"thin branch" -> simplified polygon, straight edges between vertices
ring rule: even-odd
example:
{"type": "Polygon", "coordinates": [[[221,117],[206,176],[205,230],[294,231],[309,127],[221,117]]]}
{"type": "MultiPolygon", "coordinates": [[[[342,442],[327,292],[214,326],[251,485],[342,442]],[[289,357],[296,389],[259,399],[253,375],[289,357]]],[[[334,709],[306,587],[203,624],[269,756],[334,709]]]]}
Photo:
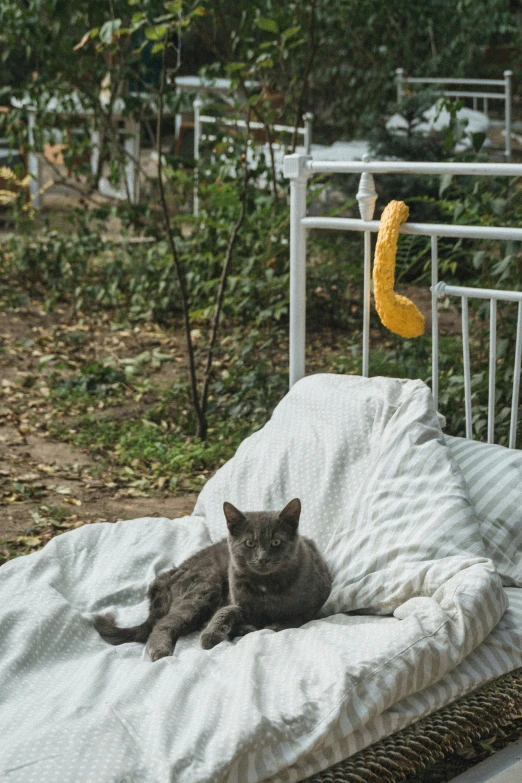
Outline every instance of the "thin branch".
{"type": "Polygon", "coordinates": [[[233,251],[237,236],[245,217],[248,175],[248,168],[247,153],[250,128],[247,126],[247,135],[243,157],[243,175],[242,188],[240,196],[240,211],[229,238],[223,263],[215,305],[209,342],[200,403],[202,410],[206,411],[214,350],[227,280],[233,251]]]}
{"type": "Polygon", "coordinates": [[[170,221],[162,175],[162,153],[161,144],[162,136],[163,102],[166,83],[166,55],[169,42],[169,32],[167,32],[164,42],[160,88],[158,98],[158,115],[157,122],[156,143],[158,158],[158,183],[162,208],[167,236],[172,255],[180,289],[183,321],[187,347],[189,367],[189,380],[194,411],[197,419],[197,435],[202,438],[206,436],[207,423],[199,401],[194,353],[191,337],[191,331],[188,296],[184,271],[179,256],[170,221]]]}

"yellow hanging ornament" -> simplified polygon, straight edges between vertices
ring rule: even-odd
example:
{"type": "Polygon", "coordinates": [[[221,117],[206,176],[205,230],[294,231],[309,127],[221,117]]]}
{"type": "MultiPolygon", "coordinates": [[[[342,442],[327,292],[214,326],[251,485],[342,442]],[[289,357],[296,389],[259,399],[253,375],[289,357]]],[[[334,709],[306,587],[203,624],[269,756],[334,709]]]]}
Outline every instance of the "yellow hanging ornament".
{"type": "Polygon", "coordinates": [[[389,330],[406,338],[418,337],[425,332],[425,321],[424,317],[415,304],[409,299],[394,292],[394,277],[399,227],[407,218],[409,214],[409,208],[404,202],[393,200],[385,208],[381,217],[375,252],[373,271],[374,293],[374,298],[376,309],[383,324],[389,330]]]}

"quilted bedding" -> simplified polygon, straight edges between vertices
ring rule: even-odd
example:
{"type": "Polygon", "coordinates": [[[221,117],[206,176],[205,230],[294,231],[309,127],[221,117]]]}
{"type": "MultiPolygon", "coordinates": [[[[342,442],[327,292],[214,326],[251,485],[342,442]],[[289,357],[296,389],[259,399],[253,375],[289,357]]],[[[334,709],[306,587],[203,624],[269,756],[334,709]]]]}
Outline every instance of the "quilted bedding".
{"type": "Polygon", "coordinates": [[[520,638],[515,587],[506,591],[485,546],[461,472],[452,460],[427,388],[421,381],[317,375],[300,381],[277,407],[270,422],[243,443],[234,457],[205,485],[192,515],[175,521],[151,518],[87,526],[53,539],[42,551],[3,565],[0,571],[0,781],[14,782],[109,783],[245,783],[298,781],[446,703],[486,680],[520,665],[520,638]],[[141,622],[146,615],[146,587],[156,575],[226,534],[222,505],[225,499],[245,510],[279,508],[296,495],[303,501],[301,532],[314,538],[328,561],[334,578],[332,593],[319,618],[300,628],[275,633],[266,629],[204,652],[194,634],[179,641],[173,656],[151,664],[139,643],[110,647],[94,632],[91,615],[112,610],[122,626],[141,622]]]}

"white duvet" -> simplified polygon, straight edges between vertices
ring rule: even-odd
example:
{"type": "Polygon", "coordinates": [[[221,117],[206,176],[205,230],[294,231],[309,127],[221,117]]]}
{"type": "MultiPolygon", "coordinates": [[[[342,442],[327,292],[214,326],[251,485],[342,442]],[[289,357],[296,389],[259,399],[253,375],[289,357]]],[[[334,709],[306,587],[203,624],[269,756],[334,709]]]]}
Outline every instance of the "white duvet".
{"type": "Polygon", "coordinates": [[[219,783],[296,782],[488,679],[516,666],[516,632],[510,629],[507,594],[487,554],[460,474],[451,461],[427,387],[419,381],[318,375],[300,381],[277,407],[269,424],[242,444],[234,457],[205,485],[192,516],[173,521],[150,518],[87,526],[53,539],[43,550],[0,567],[0,780],[4,783],[219,783]],[[302,502],[301,532],[314,538],[330,564],[335,584],[321,617],[303,627],[276,633],[264,630],[204,652],[195,634],[179,641],[173,656],[151,664],[138,643],[110,647],[93,629],[91,615],[112,610],[122,625],[138,623],[147,615],[146,588],[154,576],[226,534],[222,505],[225,499],[244,510],[279,509],[297,495],[302,502]],[[480,644],[500,620],[498,642],[480,644]]]}

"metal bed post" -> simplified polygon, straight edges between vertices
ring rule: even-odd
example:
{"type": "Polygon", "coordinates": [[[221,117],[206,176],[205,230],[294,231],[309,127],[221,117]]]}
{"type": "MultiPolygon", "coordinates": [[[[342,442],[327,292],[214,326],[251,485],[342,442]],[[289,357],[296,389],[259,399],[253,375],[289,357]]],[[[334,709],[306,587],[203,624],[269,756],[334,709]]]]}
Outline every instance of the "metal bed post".
{"type": "MultiPolygon", "coordinates": [[[[362,363],[362,376],[369,377],[369,348],[370,314],[371,272],[372,253],[371,248],[371,231],[367,229],[364,233],[364,279],[363,302],[363,340],[362,363]]],[[[359,206],[362,221],[371,221],[373,218],[377,196],[373,177],[371,173],[363,172],[360,179],[358,191],[356,195],[359,206]]],[[[366,155],[362,157],[365,163],[370,162],[370,157],[366,155]]]]}
{"type": "Polygon", "coordinates": [[[489,358],[489,378],[488,401],[488,417],[487,442],[491,444],[494,443],[495,411],[496,381],[496,342],[497,320],[497,300],[493,298],[490,301],[490,335],[489,358]]]}
{"type": "Polygon", "coordinates": [[[199,169],[200,147],[201,125],[200,118],[200,114],[203,103],[198,94],[193,103],[194,117],[194,158],[196,162],[194,173],[194,184],[193,207],[193,214],[196,218],[199,214],[199,198],[198,191],[199,169]]]}
{"type": "Polygon", "coordinates": [[[511,81],[512,77],[512,70],[507,70],[503,73],[505,85],[504,89],[505,99],[505,132],[506,136],[505,143],[505,157],[507,162],[510,162],[511,158],[511,113],[512,91],[512,85],[511,81]]]}
{"type": "Polygon", "coordinates": [[[466,439],[473,439],[472,426],[471,386],[470,360],[469,337],[469,326],[468,303],[468,298],[464,295],[462,298],[462,336],[463,358],[464,385],[465,403],[465,417],[466,439]]]}
{"type": "Polygon", "coordinates": [[[431,238],[431,293],[432,315],[432,393],[436,411],[438,407],[439,367],[438,356],[438,297],[437,293],[438,277],[438,238],[434,234],[431,238]]]}
{"type": "Polygon", "coordinates": [[[515,353],[513,380],[512,402],[509,441],[509,448],[515,448],[516,442],[516,435],[521,374],[522,356],[522,300],[518,305],[517,329],[515,353]]]}
{"type": "Polygon", "coordinates": [[[309,174],[307,164],[309,157],[295,153],[284,158],[284,175],[290,179],[290,301],[289,324],[289,382],[290,388],[305,375],[306,300],[306,230],[301,221],[306,216],[307,198],[307,181],[309,174]]]}
{"type": "Polygon", "coordinates": [[[515,448],[522,359],[522,292],[516,291],[504,291],[448,285],[443,282],[439,282],[436,288],[437,296],[460,296],[462,303],[462,335],[465,403],[466,425],[466,438],[473,439],[472,426],[472,403],[469,334],[468,298],[489,299],[490,305],[489,373],[488,402],[487,443],[494,444],[496,388],[497,333],[497,301],[512,302],[518,302],[518,313],[514,364],[511,415],[509,437],[509,448],[515,448]]]}

